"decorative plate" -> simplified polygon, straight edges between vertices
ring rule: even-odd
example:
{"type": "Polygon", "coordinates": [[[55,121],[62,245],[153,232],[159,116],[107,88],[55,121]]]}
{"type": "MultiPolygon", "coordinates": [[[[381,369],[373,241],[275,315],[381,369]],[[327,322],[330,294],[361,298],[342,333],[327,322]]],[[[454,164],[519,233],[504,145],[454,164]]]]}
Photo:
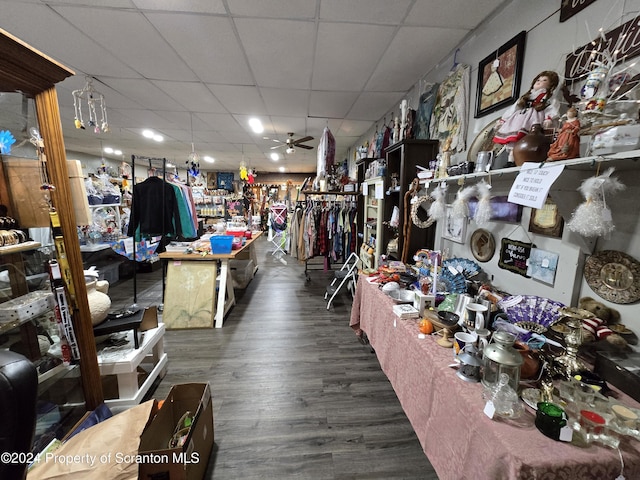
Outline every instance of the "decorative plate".
{"type": "Polygon", "coordinates": [[[496,247],[495,239],[490,231],[481,228],[474,231],[471,237],[470,242],[471,251],[475,259],[481,262],[488,262],[493,257],[496,247]]]}
{"type": "Polygon", "coordinates": [[[481,151],[494,151],[494,161],[498,152],[504,145],[493,143],[492,139],[495,135],[495,131],[497,124],[501,117],[497,117],[497,118],[488,123],[478,134],[469,148],[467,154],[467,162],[471,162],[475,163],[477,159],[477,154],[481,151]]]}
{"type": "Polygon", "coordinates": [[[588,257],[584,269],[584,276],[591,289],[603,299],[620,304],[629,304],[640,300],[640,262],[625,253],[612,250],[604,250],[588,257]]]}

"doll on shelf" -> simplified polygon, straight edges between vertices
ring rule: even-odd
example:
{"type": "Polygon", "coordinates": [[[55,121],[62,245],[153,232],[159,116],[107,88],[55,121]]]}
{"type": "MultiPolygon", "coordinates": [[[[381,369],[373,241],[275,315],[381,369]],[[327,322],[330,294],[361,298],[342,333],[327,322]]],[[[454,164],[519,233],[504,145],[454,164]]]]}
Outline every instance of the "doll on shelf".
{"type": "Polygon", "coordinates": [[[543,71],[536,76],[532,83],[529,91],[521,97],[515,104],[508,108],[502,116],[493,139],[494,143],[506,145],[511,152],[513,144],[529,133],[533,124],[541,124],[544,128],[548,128],[554,118],[558,116],[558,101],[552,98],[559,81],[558,73],[551,71],[543,71]]]}
{"type": "Polygon", "coordinates": [[[564,160],[576,158],[580,156],[580,139],[579,135],[580,127],[580,123],[577,114],[577,109],[571,106],[566,113],[566,119],[557,138],[551,145],[548,154],[548,161],[564,160]]]}

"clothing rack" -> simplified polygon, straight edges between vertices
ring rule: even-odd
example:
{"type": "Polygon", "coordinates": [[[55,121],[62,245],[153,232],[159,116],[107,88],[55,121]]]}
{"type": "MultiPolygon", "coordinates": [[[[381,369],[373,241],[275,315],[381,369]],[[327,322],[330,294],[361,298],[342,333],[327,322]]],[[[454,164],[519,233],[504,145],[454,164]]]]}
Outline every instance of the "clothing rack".
{"type": "MultiPolygon", "coordinates": [[[[360,192],[328,191],[300,190],[304,197],[304,203],[305,207],[309,207],[309,202],[320,202],[324,205],[327,201],[331,206],[337,202],[353,204],[353,208],[357,208],[357,198],[360,192]]],[[[331,269],[331,249],[328,249],[324,255],[313,255],[311,256],[305,255],[305,277],[306,281],[310,281],[309,271],[314,270],[320,270],[327,271],[331,269]]],[[[354,228],[358,228],[355,216],[351,224],[354,228]]],[[[350,250],[357,251],[357,247],[354,244],[350,250]]],[[[342,255],[345,259],[349,256],[344,251],[342,255]]],[[[357,240],[357,231],[351,235],[357,240]]],[[[300,205],[300,200],[298,200],[296,205],[300,205]]]]}
{"type": "MultiPolygon", "coordinates": [[[[135,168],[136,160],[148,161],[149,170],[155,170],[157,173],[157,169],[153,166],[153,162],[162,162],[162,179],[165,183],[166,167],[167,162],[165,158],[158,158],[138,156],[131,154],[132,170],[132,193],[136,183],[135,168]]],[[[136,251],[136,242],[135,233],[134,231],[133,242],[133,257],[132,261],[134,266],[133,271],[133,303],[137,305],[137,274],[136,251]]],[[[134,225],[136,224],[135,211],[133,207],[133,199],[132,197],[131,215],[130,220],[134,225]]],[[[165,277],[163,273],[162,278],[162,288],[163,302],[164,304],[165,277]]],[[[165,209],[164,201],[161,204],[162,219],[164,219],[165,209]]]]}

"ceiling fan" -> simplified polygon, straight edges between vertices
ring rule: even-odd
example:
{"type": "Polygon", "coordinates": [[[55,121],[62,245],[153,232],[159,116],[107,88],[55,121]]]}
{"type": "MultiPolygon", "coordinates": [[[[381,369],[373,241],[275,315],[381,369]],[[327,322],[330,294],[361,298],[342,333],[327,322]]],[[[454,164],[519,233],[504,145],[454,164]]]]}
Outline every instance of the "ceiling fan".
{"type": "Polygon", "coordinates": [[[307,145],[305,145],[302,143],[310,141],[314,139],[314,137],[310,136],[303,137],[298,139],[293,139],[294,133],[289,131],[288,137],[285,142],[281,142],[277,140],[280,144],[276,146],[271,147],[271,149],[275,149],[283,147],[286,147],[286,154],[293,154],[295,151],[295,147],[299,147],[305,149],[311,150],[314,147],[307,145]]]}

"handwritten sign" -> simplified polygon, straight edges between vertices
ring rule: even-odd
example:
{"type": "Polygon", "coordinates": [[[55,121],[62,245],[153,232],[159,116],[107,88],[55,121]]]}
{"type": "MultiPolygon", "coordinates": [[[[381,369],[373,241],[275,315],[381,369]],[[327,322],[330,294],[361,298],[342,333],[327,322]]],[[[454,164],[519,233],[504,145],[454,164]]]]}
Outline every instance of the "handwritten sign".
{"type": "Polygon", "coordinates": [[[567,55],[565,63],[565,80],[576,80],[586,76],[593,68],[592,63],[593,59],[592,54],[593,51],[600,52],[607,49],[614,57],[614,62],[619,62],[628,60],[640,54],[640,15],[633,19],[614,29],[604,34],[604,39],[599,37],[594,39],[595,45],[590,42],[567,55]]]}
{"type": "Polygon", "coordinates": [[[533,244],[516,241],[504,237],[501,242],[500,257],[498,265],[500,268],[508,270],[528,278],[527,271],[527,262],[529,258],[533,244]]]}
{"type": "Polygon", "coordinates": [[[565,21],[588,6],[597,0],[563,0],[561,4],[560,15],[560,23],[565,21]]]}
{"type": "Polygon", "coordinates": [[[542,208],[545,203],[549,190],[552,185],[562,172],[565,165],[556,165],[525,162],[521,167],[521,169],[512,186],[508,196],[508,201],[517,204],[534,208],[542,208]]]}

